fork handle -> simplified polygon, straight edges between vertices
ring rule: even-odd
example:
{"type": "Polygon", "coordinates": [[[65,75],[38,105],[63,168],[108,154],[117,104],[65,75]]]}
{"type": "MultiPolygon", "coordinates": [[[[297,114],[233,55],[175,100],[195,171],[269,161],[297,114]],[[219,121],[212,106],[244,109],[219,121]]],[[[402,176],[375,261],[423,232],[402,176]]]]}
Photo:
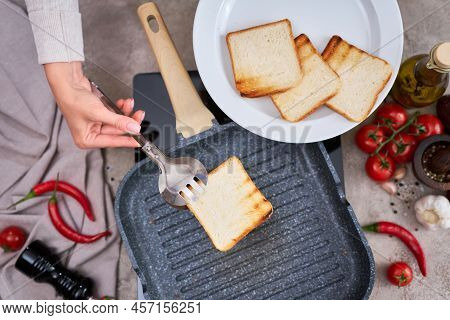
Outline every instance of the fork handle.
{"type": "MultiPolygon", "coordinates": [[[[104,93],[93,81],[90,81],[91,91],[98,97],[105,107],[119,115],[125,115],[119,107],[107,96],[104,93]]],[[[138,142],[141,147],[144,147],[148,141],[143,135],[139,133],[140,134],[134,135],[131,136],[138,142]]]]}
{"type": "MultiPolygon", "coordinates": [[[[140,133],[132,136],[139,144],[143,152],[152,160],[159,166],[162,171],[165,171],[165,163],[167,156],[155,145],[147,139],[140,133]]],[[[119,107],[107,96],[103,92],[93,81],[90,81],[91,91],[98,97],[105,107],[114,112],[120,115],[125,115],[119,107]]]]}

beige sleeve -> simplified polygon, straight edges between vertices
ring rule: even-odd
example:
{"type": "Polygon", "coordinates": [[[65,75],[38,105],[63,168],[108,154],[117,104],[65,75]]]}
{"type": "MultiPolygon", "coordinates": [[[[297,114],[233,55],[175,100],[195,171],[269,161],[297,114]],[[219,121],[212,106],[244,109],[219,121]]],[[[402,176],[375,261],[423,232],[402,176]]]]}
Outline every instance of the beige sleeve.
{"type": "Polygon", "coordinates": [[[32,28],[38,55],[38,62],[42,64],[58,62],[84,61],[84,54],[81,15],[79,14],[78,0],[25,0],[27,7],[28,14],[32,28]]]}

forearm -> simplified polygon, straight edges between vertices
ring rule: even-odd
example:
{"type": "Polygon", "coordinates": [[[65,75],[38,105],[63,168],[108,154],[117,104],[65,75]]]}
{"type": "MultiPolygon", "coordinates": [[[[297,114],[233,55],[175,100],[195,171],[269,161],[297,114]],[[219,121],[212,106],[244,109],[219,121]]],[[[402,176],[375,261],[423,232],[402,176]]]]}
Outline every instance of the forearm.
{"type": "Polygon", "coordinates": [[[84,90],[89,88],[89,84],[83,73],[81,62],[77,61],[72,62],[61,62],[45,64],[44,67],[47,79],[54,95],[60,107],[63,109],[66,102],[73,102],[76,98],[76,92],[79,90],[84,90]]]}
{"type": "Polygon", "coordinates": [[[27,5],[27,9],[33,32],[38,55],[38,62],[42,64],[58,62],[84,61],[84,54],[81,18],[78,7],[78,0],[25,0],[27,5]]]}

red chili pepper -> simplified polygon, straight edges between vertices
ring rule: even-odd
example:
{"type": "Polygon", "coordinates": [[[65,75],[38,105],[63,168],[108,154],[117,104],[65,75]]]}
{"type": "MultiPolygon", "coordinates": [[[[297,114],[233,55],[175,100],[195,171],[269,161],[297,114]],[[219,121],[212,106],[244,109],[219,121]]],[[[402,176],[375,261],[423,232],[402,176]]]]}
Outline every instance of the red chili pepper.
{"type": "Polygon", "coordinates": [[[63,181],[58,181],[52,180],[35,185],[32,189],[26,196],[17,202],[8,207],[8,209],[13,207],[20,203],[21,203],[35,197],[54,190],[56,185],[57,190],[70,196],[76,200],[83,208],[87,217],[92,221],[95,221],[95,217],[92,211],[90,203],[88,199],[83,192],[74,186],[68,183],[63,181]]]}
{"type": "Polygon", "coordinates": [[[414,255],[419,265],[419,267],[424,277],[427,273],[426,268],[426,261],[424,252],[418,241],[413,234],[412,234],[406,229],[401,226],[394,223],[382,221],[370,225],[364,226],[363,229],[365,231],[374,232],[393,235],[402,241],[410,250],[414,255]]]}
{"type": "MultiPolygon", "coordinates": [[[[62,218],[59,212],[56,195],[57,186],[55,185],[54,191],[51,197],[48,202],[48,210],[50,218],[53,224],[58,231],[62,235],[68,239],[73,241],[77,243],[90,243],[94,242],[103,237],[108,236],[111,234],[108,230],[94,235],[87,235],[81,234],[76,231],[66,224],[62,218]]],[[[60,184],[57,181],[56,184],[60,184]]]]}

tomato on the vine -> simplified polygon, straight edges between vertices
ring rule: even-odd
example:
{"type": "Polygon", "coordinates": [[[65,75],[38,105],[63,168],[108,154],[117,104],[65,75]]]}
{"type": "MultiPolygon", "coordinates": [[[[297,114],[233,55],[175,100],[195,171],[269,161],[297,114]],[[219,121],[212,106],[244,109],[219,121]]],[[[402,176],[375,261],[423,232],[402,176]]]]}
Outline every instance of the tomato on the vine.
{"type": "Polygon", "coordinates": [[[6,252],[12,251],[16,251],[20,250],[26,241],[26,235],[24,230],[19,227],[15,226],[11,226],[4,229],[0,232],[0,245],[4,250],[6,252]]]}
{"type": "Polygon", "coordinates": [[[386,140],[386,138],[383,129],[382,129],[376,125],[370,124],[364,126],[360,128],[356,134],[355,139],[356,145],[364,152],[369,154],[374,152],[380,144],[386,140]]]}
{"type": "Polygon", "coordinates": [[[431,114],[425,114],[417,117],[417,118],[412,124],[409,128],[409,132],[416,137],[417,141],[421,141],[429,137],[434,135],[443,134],[444,130],[444,127],[440,119],[435,116],[431,114]]]}
{"type": "Polygon", "coordinates": [[[385,181],[391,178],[395,172],[396,166],[394,160],[389,156],[385,154],[376,154],[371,156],[367,159],[365,167],[367,175],[372,179],[376,181],[385,181]]]}
{"type": "Polygon", "coordinates": [[[412,281],[413,277],[413,272],[409,265],[404,262],[396,262],[392,264],[391,264],[387,270],[387,277],[389,281],[390,282],[394,285],[401,287],[408,285],[412,281]]]}
{"type": "Polygon", "coordinates": [[[417,140],[411,135],[403,132],[398,134],[395,138],[386,145],[386,150],[396,163],[406,163],[411,161],[414,155],[414,153],[417,147],[417,140]]]}
{"type": "Polygon", "coordinates": [[[394,131],[392,129],[396,130],[403,126],[408,120],[408,116],[405,109],[400,104],[394,103],[386,103],[379,108],[376,114],[376,118],[375,120],[377,124],[385,129],[386,133],[390,134],[394,131]]]}

